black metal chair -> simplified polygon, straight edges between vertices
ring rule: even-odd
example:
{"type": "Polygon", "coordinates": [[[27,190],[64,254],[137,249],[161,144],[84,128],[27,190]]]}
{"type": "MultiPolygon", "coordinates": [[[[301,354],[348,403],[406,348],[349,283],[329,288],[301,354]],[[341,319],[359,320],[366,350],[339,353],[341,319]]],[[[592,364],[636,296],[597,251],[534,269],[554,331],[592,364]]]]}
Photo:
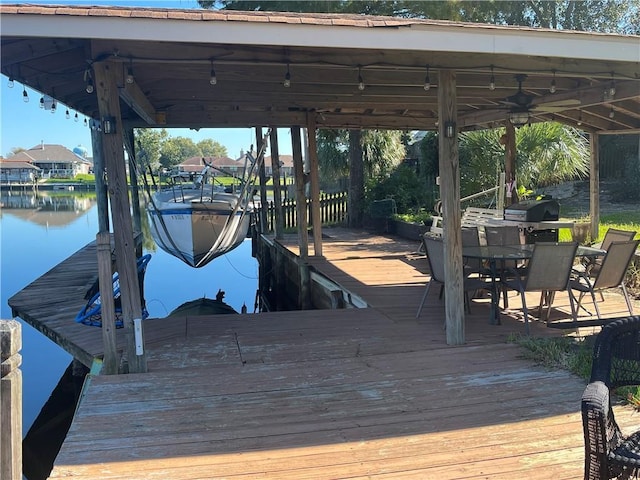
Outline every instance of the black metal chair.
{"type": "Polygon", "coordinates": [[[585,448],[585,461],[584,480],[620,479],[637,478],[640,471],[640,430],[625,437],[616,422],[612,408],[611,391],[620,386],[640,385],[640,316],[632,316],[615,320],[603,327],[595,342],[593,354],[593,361],[590,382],[583,393],[581,406],[585,448]]]}

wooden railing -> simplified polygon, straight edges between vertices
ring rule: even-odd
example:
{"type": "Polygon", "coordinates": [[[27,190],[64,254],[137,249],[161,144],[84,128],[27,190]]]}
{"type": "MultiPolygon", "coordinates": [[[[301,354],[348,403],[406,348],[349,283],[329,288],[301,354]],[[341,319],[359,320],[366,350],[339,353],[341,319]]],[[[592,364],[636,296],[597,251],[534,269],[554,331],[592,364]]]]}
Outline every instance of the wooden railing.
{"type": "MultiPolygon", "coordinates": [[[[347,192],[340,192],[331,194],[321,194],[320,199],[320,214],[322,225],[341,223],[346,221],[347,209],[347,192]]],[[[282,201],[282,216],[285,229],[295,229],[297,226],[296,201],[292,199],[282,201]]],[[[275,231],[275,222],[276,214],[274,204],[272,200],[268,205],[267,216],[267,225],[261,230],[263,233],[275,231]]],[[[311,218],[310,210],[311,206],[311,201],[307,199],[307,206],[308,218],[311,218]]],[[[259,213],[256,218],[260,217],[259,213]]]]}

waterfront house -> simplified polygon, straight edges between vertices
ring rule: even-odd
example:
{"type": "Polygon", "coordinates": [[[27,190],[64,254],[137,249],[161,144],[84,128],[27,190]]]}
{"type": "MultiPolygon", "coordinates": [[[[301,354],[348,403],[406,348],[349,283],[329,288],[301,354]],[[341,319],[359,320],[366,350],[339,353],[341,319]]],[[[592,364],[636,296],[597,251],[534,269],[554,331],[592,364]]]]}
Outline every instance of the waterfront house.
{"type": "Polygon", "coordinates": [[[79,174],[88,174],[92,166],[89,161],[63,146],[55,144],[46,144],[43,142],[29,149],[21,151],[12,157],[12,160],[30,164],[36,167],[40,170],[39,175],[41,179],[56,178],[72,178],[79,174]]]}
{"type": "Polygon", "coordinates": [[[10,159],[0,158],[0,184],[4,185],[15,184],[34,184],[41,175],[41,169],[28,161],[17,160],[13,157],[10,159]]]}

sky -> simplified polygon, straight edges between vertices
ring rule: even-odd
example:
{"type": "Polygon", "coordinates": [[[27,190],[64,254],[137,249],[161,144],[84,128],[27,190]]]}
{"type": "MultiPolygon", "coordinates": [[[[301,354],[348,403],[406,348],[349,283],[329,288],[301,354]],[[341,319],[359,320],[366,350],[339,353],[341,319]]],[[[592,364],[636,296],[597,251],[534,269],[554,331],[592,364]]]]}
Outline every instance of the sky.
{"type": "MultiPolygon", "coordinates": [[[[6,157],[16,148],[28,149],[41,143],[61,145],[71,150],[80,145],[91,151],[91,133],[89,128],[85,126],[83,121],[85,117],[79,114],[79,122],[74,121],[76,112],[70,109],[70,119],[66,118],[66,106],[59,105],[55,113],[38,108],[41,94],[27,87],[28,103],[23,102],[23,85],[16,81],[13,88],[8,88],[8,78],[2,74],[0,78],[0,155],[6,157]]],[[[198,131],[187,129],[166,129],[173,138],[178,136],[190,138],[197,142],[204,139],[211,139],[226,147],[229,157],[238,158],[241,151],[247,151],[251,146],[256,144],[254,131],[251,127],[245,129],[202,129],[198,131]]],[[[196,0],[52,0],[48,1],[30,0],[30,4],[54,4],[130,6],[173,8],[199,8],[196,0]]],[[[289,129],[279,129],[278,133],[280,154],[291,154],[289,129]]],[[[15,3],[15,1],[0,0],[0,3],[15,3]]]]}

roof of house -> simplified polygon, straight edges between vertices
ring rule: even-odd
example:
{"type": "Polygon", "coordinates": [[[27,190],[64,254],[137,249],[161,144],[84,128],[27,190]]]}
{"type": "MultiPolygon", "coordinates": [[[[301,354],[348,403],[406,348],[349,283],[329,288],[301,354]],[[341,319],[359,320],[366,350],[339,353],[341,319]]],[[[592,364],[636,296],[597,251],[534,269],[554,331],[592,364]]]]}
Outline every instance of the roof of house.
{"type": "MultiPolygon", "coordinates": [[[[280,154],[279,157],[280,163],[281,161],[281,166],[289,167],[293,167],[293,156],[291,155],[286,155],[280,154]]],[[[271,158],[270,156],[266,156],[264,157],[265,165],[267,166],[271,166],[271,158]]]]}
{"type": "Polygon", "coordinates": [[[203,159],[215,167],[221,168],[230,167],[242,167],[244,164],[240,161],[232,159],[228,157],[202,157],[198,156],[188,158],[179,164],[179,165],[184,171],[191,172],[201,171],[203,167],[203,159]]]}
{"type": "Polygon", "coordinates": [[[41,143],[27,150],[20,151],[14,155],[13,159],[28,162],[47,162],[51,161],[72,163],[73,162],[90,163],[62,145],[41,143]]]}
{"type": "Polygon", "coordinates": [[[40,168],[27,161],[7,159],[0,157],[0,169],[24,169],[41,170],[40,168]]]}

